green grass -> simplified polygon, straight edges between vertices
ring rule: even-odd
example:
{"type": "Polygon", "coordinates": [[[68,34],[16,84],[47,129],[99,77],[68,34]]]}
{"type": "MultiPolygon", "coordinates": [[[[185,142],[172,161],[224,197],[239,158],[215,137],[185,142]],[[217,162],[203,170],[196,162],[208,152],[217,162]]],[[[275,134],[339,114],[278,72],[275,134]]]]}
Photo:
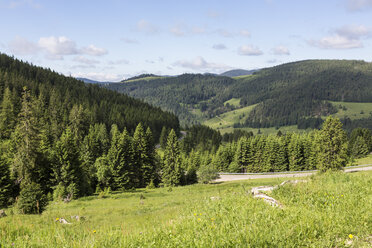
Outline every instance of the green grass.
{"type": "Polygon", "coordinates": [[[150,81],[152,80],[165,78],[166,77],[158,76],[149,76],[151,77],[146,77],[135,79],[123,81],[123,83],[127,83],[139,81],[150,81]]]}
{"type": "Polygon", "coordinates": [[[372,164],[372,154],[369,154],[369,155],[363,158],[362,158],[355,160],[353,164],[357,165],[361,165],[372,164]]]}
{"type": "Polygon", "coordinates": [[[337,108],[338,108],[338,112],[333,115],[339,118],[342,118],[346,116],[353,120],[354,119],[360,119],[367,118],[371,116],[372,108],[372,103],[368,103],[348,102],[335,102],[329,101],[337,108]],[[345,106],[347,110],[343,110],[342,108],[339,108],[339,106],[345,106]]]}
{"type": "Polygon", "coordinates": [[[227,103],[230,103],[228,104],[236,107],[240,107],[240,98],[233,98],[229,100],[225,102],[224,103],[225,106],[227,103]]]}
{"type": "Polygon", "coordinates": [[[215,129],[219,129],[232,128],[235,123],[243,123],[246,118],[247,118],[249,113],[256,105],[257,104],[253,105],[252,105],[238,109],[224,113],[217,117],[215,117],[204,122],[203,124],[215,129]]]}
{"type": "Polygon", "coordinates": [[[252,198],[249,193],[250,188],[259,185],[276,185],[286,179],[247,180],[243,181],[208,185],[195,185],[175,188],[170,192],[166,188],[114,194],[105,199],[100,199],[95,196],[83,198],[67,204],[53,202],[42,215],[25,215],[11,214],[8,208],[8,217],[0,219],[0,247],[40,247],[305,247],[344,247],[347,241],[354,247],[366,247],[371,244],[369,238],[372,233],[372,214],[370,210],[372,205],[372,172],[360,172],[351,174],[331,173],[311,177],[308,182],[295,185],[287,185],[272,192],[272,196],[284,204],[284,209],[273,208],[261,200],[252,198]],[[80,222],[70,220],[71,215],[86,216],[86,221],[80,222]],[[70,226],[55,222],[55,218],[64,218],[72,222],[70,226]],[[212,196],[220,198],[217,200],[211,200],[212,196]],[[348,238],[349,233],[353,235],[353,239],[348,238]],[[141,193],[146,199],[140,199],[141,193]]]}

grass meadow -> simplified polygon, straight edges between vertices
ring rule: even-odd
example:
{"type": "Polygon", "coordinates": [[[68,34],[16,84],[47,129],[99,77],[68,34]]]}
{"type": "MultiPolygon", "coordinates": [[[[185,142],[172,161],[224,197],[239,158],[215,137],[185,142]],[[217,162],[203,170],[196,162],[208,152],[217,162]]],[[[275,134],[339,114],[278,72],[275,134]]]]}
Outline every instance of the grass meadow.
{"type": "Polygon", "coordinates": [[[15,209],[7,209],[7,217],[0,219],[0,247],[302,247],[372,247],[372,172],[346,173],[339,172],[312,176],[306,182],[295,185],[288,184],[277,189],[270,194],[284,205],[283,209],[270,206],[262,200],[254,198],[249,194],[251,187],[262,185],[276,185],[287,179],[283,178],[238,181],[217,184],[184,186],[172,188],[142,189],[131,192],[114,192],[103,198],[96,196],[85,197],[68,203],[52,202],[42,215],[18,215],[15,209]],[[64,218],[72,224],[63,224],[56,222],[56,218],[64,218]],[[78,221],[70,218],[77,215],[84,216],[86,220],[78,221]]]}

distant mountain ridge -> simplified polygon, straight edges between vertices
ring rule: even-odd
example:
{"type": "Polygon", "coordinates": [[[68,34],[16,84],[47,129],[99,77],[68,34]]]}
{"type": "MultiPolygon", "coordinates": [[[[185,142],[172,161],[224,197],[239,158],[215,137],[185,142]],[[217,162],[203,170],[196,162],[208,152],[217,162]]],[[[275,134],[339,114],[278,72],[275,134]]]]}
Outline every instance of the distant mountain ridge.
{"type": "Polygon", "coordinates": [[[223,73],[219,74],[220,76],[235,77],[240,76],[251,75],[256,72],[260,70],[259,69],[251,70],[237,69],[233,69],[235,70],[230,70],[223,73]]]}
{"type": "MultiPolygon", "coordinates": [[[[124,84],[110,84],[105,87],[139,98],[163,109],[174,113],[179,117],[183,124],[201,123],[230,111],[239,110],[239,116],[235,116],[237,120],[232,127],[245,127],[260,128],[277,127],[293,125],[309,126],[318,126],[324,116],[340,112],[339,106],[333,102],[341,102],[372,103],[372,63],[353,60],[304,60],[262,69],[254,71],[240,70],[223,73],[225,76],[209,74],[187,74],[171,77],[150,77],[140,78],[124,84]],[[242,73],[254,73],[253,77],[238,77],[242,73]]],[[[355,113],[357,114],[343,116],[346,122],[354,122],[361,118],[366,118],[365,114],[355,113]]],[[[365,113],[371,111],[367,108],[359,111],[365,113]]],[[[225,123],[221,119],[221,124],[225,123]]]]}
{"type": "Polygon", "coordinates": [[[104,82],[93,80],[87,78],[77,77],[76,79],[85,82],[83,83],[94,84],[109,84],[113,82],[104,82]]]}

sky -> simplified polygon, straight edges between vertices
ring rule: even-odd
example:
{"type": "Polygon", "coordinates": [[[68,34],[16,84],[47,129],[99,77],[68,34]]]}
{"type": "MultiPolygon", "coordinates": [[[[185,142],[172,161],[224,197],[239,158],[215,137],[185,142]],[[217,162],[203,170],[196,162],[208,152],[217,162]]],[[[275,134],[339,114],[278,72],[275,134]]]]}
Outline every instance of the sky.
{"type": "Polygon", "coordinates": [[[257,69],[300,60],[313,59],[351,59],[372,61],[372,0],[201,0],[19,0],[0,0],[0,51],[38,66],[47,67],[62,74],[102,81],[118,81],[144,73],[150,73],[160,75],[176,75],[184,73],[219,73],[233,69],[257,69]]]}

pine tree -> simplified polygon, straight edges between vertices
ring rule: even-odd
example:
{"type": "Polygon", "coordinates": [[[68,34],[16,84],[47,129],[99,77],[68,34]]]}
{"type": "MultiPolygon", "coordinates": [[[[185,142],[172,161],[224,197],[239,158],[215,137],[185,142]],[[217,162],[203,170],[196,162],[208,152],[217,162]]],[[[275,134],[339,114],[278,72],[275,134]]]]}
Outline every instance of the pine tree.
{"type": "Polygon", "coordinates": [[[71,130],[68,127],[57,142],[55,150],[55,160],[54,173],[56,180],[56,184],[62,184],[68,194],[72,197],[78,197],[84,195],[88,193],[84,187],[86,183],[84,179],[85,179],[83,172],[80,166],[81,163],[79,153],[77,146],[77,142],[71,130]]]}
{"type": "Polygon", "coordinates": [[[0,135],[2,139],[6,139],[10,138],[11,132],[12,132],[14,128],[16,123],[15,118],[14,106],[12,100],[11,92],[10,92],[9,88],[6,88],[4,92],[3,99],[1,104],[0,121],[0,135]]]}
{"type": "Polygon", "coordinates": [[[165,149],[167,144],[168,131],[166,126],[163,126],[162,130],[161,131],[159,142],[162,149],[165,149]]]}
{"type": "Polygon", "coordinates": [[[137,182],[135,187],[145,187],[149,183],[151,179],[151,175],[152,165],[150,164],[150,160],[148,157],[147,146],[149,145],[147,140],[145,134],[143,127],[141,123],[139,123],[136,128],[133,136],[133,140],[132,145],[133,145],[134,157],[133,161],[134,163],[134,171],[137,182]],[[146,181],[145,183],[144,176],[146,173],[146,181]]]}
{"type": "Polygon", "coordinates": [[[367,145],[363,137],[362,136],[358,136],[355,141],[353,145],[352,146],[351,154],[353,157],[354,158],[360,158],[365,156],[368,155],[369,150],[367,145]]]}
{"type": "Polygon", "coordinates": [[[304,169],[305,162],[304,151],[301,136],[297,134],[293,134],[291,138],[291,140],[288,146],[289,167],[290,172],[291,171],[300,171],[304,169]]]}
{"type": "Polygon", "coordinates": [[[9,198],[11,197],[12,189],[12,183],[10,177],[10,173],[9,166],[3,158],[4,157],[0,156],[0,208],[6,207],[7,206],[9,202],[9,198]]]}
{"type": "Polygon", "coordinates": [[[165,185],[170,186],[175,186],[180,185],[182,176],[183,176],[183,172],[181,168],[182,163],[180,153],[180,147],[175,131],[172,129],[168,135],[167,144],[166,148],[164,152],[164,162],[162,172],[162,180],[165,185]]]}
{"type": "Polygon", "coordinates": [[[139,169],[134,167],[138,164],[134,162],[135,157],[135,153],[133,149],[133,142],[127,131],[125,129],[117,141],[117,143],[112,143],[111,147],[108,152],[107,158],[108,160],[109,166],[112,170],[114,183],[113,189],[129,189],[137,187],[139,185],[138,170],[139,169]]]}
{"type": "Polygon", "coordinates": [[[35,116],[33,111],[32,100],[30,93],[25,87],[22,96],[22,106],[21,111],[19,114],[19,121],[17,126],[13,135],[12,141],[15,151],[12,168],[13,173],[16,177],[18,182],[25,181],[36,182],[39,177],[37,173],[38,169],[37,159],[39,155],[38,151],[39,143],[39,130],[37,130],[37,126],[35,116]]]}
{"type": "Polygon", "coordinates": [[[318,168],[320,171],[335,170],[342,169],[346,165],[347,161],[347,150],[346,135],[343,129],[342,130],[342,125],[339,119],[329,116],[323,124],[321,131],[320,129],[318,140],[317,139],[319,149],[318,156],[318,168]]]}

